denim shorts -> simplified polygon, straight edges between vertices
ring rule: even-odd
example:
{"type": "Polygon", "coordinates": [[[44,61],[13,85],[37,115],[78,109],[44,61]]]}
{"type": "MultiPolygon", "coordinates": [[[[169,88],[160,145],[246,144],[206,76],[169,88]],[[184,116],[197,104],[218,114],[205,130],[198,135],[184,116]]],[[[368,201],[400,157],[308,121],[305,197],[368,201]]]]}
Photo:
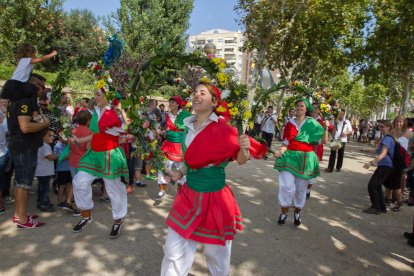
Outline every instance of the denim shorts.
{"type": "Polygon", "coordinates": [[[37,155],[38,149],[30,149],[24,152],[21,152],[10,150],[10,153],[14,163],[15,171],[15,187],[23,189],[31,189],[32,184],[36,169],[37,163],[37,155]]]}

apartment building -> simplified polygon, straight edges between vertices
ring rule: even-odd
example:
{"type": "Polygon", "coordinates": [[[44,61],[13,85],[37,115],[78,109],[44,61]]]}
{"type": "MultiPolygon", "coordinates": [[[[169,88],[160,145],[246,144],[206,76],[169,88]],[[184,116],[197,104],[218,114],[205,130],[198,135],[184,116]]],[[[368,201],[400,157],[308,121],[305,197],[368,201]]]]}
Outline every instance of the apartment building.
{"type": "Polygon", "coordinates": [[[215,55],[226,60],[228,64],[232,64],[235,68],[239,79],[242,80],[243,73],[243,52],[240,51],[240,49],[243,45],[245,39],[243,33],[240,31],[235,32],[222,29],[214,29],[198,34],[199,35],[190,36],[188,46],[192,49],[203,49],[207,43],[213,43],[216,47],[216,51],[215,55]]]}

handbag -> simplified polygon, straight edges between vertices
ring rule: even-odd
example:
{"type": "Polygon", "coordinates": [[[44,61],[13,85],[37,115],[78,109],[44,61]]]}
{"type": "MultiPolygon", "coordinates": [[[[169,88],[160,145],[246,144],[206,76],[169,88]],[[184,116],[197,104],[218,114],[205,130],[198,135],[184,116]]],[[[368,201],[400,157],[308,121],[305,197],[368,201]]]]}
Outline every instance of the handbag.
{"type": "Polygon", "coordinates": [[[337,140],[334,140],[330,142],[329,146],[332,151],[336,151],[340,149],[341,147],[342,149],[342,142],[337,140]]]}
{"type": "MultiPolygon", "coordinates": [[[[332,140],[329,145],[329,146],[332,151],[336,151],[342,148],[342,144],[341,140],[332,140]]],[[[346,123],[346,119],[343,123],[343,125],[339,136],[340,138],[342,134],[346,123]]],[[[337,130],[337,123],[335,126],[337,130]]]]}

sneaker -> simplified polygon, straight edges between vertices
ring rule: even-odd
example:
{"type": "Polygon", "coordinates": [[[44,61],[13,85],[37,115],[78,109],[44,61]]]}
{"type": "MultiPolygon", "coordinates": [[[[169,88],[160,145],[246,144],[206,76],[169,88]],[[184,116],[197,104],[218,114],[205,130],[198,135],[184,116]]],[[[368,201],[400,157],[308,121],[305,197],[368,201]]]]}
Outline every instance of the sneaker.
{"type": "Polygon", "coordinates": [[[160,200],[165,196],[166,192],[165,190],[160,190],[156,198],[158,199],[156,200],[160,200]]]}
{"type": "Polygon", "coordinates": [[[64,205],[65,207],[66,202],[61,202],[57,204],[56,207],[62,209],[63,209],[64,205]]]}
{"type": "Polygon", "coordinates": [[[374,214],[379,215],[380,213],[381,212],[376,209],[372,207],[370,207],[368,208],[363,210],[364,213],[370,214],[374,214]]]}
{"type": "Polygon", "coordinates": [[[46,224],[43,222],[42,222],[28,218],[26,222],[27,223],[23,223],[17,222],[17,228],[19,229],[36,228],[40,228],[45,226],[46,224]]]}
{"type": "Polygon", "coordinates": [[[122,226],[122,220],[121,223],[118,224],[114,223],[111,230],[110,234],[110,238],[112,239],[116,239],[120,234],[120,233],[122,226]]]}
{"type": "Polygon", "coordinates": [[[79,217],[81,214],[80,210],[74,208],[73,211],[73,216],[75,217],[79,217]]]}
{"type": "Polygon", "coordinates": [[[4,207],[0,207],[0,214],[4,213],[5,212],[5,208],[4,207]]]}
{"type": "Polygon", "coordinates": [[[56,212],[56,209],[53,207],[47,206],[49,207],[43,207],[37,208],[42,212],[51,213],[56,212]]]}
{"type": "MultiPolygon", "coordinates": [[[[38,215],[27,215],[27,219],[33,220],[37,220],[38,219],[38,215]]],[[[12,219],[13,223],[17,223],[19,222],[19,218],[17,216],[13,216],[12,219]]]]}
{"type": "Polygon", "coordinates": [[[325,171],[325,172],[330,173],[334,172],[333,171],[333,169],[326,168],[325,171]]]}
{"type": "Polygon", "coordinates": [[[61,208],[66,211],[73,212],[74,209],[71,204],[67,203],[68,202],[65,202],[63,207],[61,208]]]}
{"type": "Polygon", "coordinates": [[[300,213],[294,213],[294,223],[297,227],[298,226],[301,224],[301,218],[300,213]]]}
{"type": "Polygon", "coordinates": [[[146,184],[141,181],[139,182],[135,182],[135,186],[140,187],[145,187],[148,185],[146,184]]]}
{"type": "Polygon", "coordinates": [[[72,232],[77,233],[83,231],[87,226],[91,224],[93,220],[91,219],[93,218],[82,218],[80,222],[73,228],[72,232]]]}
{"type": "Polygon", "coordinates": [[[133,191],[133,186],[132,185],[128,185],[126,191],[127,189],[127,194],[131,194],[133,191]]]}
{"type": "Polygon", "coordinates": [[[283,213],[281,213],[277,222],[280,226],[281,225],[285,224],[285,222],[287,218],[288,215],[283,213]]]}
{"type": "Polygon", "coordinates": [[[10,196],[8,196],[4,198],[3,201],[5,205],[9,205],[13,203],[14,201],[15,203],[15,199],[14,199],[10,196]]]}
{"type": "Polygon", "coordinates": [[[145,179],[151,180],[155,180],[158,178],[156,176],[148,175],[147,176],[146,174],[145,179]]]}
{"type": "Polygon", "coordinates": [[[110,200],[108,196],[101,196],[100,199],[101,201],[106,202],[110,202],[110,200]]]}

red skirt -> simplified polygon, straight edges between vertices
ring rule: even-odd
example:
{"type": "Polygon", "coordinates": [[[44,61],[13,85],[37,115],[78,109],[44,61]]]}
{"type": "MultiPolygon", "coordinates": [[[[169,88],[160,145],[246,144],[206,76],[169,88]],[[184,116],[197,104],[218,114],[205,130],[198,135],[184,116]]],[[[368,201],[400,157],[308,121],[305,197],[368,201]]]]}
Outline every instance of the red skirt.
{"type": "Polygon", "coordinates": [[[183,160],[183,154],[182,150],[181,143],[175,143],[168,141],[164,141],[161,149],[169,160],[175,161],[178,162],[182,162],[183,160]]]}
{"type": "Polygon", "coordinates": [[[197,192],[184,185],[178,192],[166,222],[168,226],[180,234],[183,238],[192,240],[203,243],[210,244],[225,245],[225,240],[233,240],[237,230],[243,230],[241,213],[232,191],[227,184],[222,190],[215,192],[197,192]]]}
{"type": "Polygon", "coordinates": [[[315,152],[318,158],[318,161],[322,161],[323,157],[323,152],[324,148],[323,144],[318,144],[316,147],[316,152],[315,152]]]}

